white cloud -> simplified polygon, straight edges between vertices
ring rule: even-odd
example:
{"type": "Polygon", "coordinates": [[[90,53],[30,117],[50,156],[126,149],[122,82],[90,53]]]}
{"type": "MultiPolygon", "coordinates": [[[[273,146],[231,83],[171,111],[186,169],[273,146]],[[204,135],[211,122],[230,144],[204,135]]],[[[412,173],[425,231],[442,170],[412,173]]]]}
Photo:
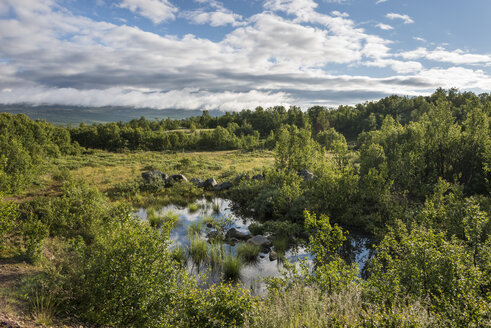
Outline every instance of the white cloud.
{"type": "Polygon", "coordinates": [[[403,20],[404,24],[409,24],[414,23],[414,19],[413,21],[408,15],[402,14],[393,13],[389,13],[385,15],[387,16],[386,17],[392,20],[396,19],[400,19],[403,20]]]}
{"type": "Polygon", "coordinates": [[[414,40],[426,43],[427,41],[427,40],[421,37],[413,37],[414,40]]]}
{"type": "Polygon", "coordinates": [[[414,50],[406,52],[401,53],[400,56],[405,59],[413,59],[424,58],[435,61],[456,64],[462,65],[463,64],[473,65],[474,64],[480,64],[491,65],[491,54],[476,54],[468,53],[460,49],[457,49],[453,51],[449,51],[442,47],[438,47],[433,50],[428,50],[425,48],[421,47],[414,50]]]}
{"type": "Polygon", "coordinates": [[[182,12],[181,17],[187,19],[195,24],[209,24],[214,27],[228,25],[237,26],[244,25],[245,23],[242,16],[234,13],[228,9],[224,8],[222,3],[212,0],[198,0],[198,2],[208,5],[211,9],[210,11],[204,8],[182,12]]]}
{"type": "Polygon", "coordinates": [[[384,24],[382,23],[380,23],[375,26],[383,30],[391,30],[394,28],[390,25],[384,24]]]}
{"type": "Polygon", "coordinates": [[[145,17],[149,19],[156,24],[169,20],[175,19],[175,13],[179,10],[174,5],[169,2],[169,0],[122,0],[119,7],[128,9],[133,12],[145,17]]]}
{"type": "Polygon", "coordinates": [[[381,3],[387,2],[389,0],[377,0],[376,3],[377,5],[381,3]]]}

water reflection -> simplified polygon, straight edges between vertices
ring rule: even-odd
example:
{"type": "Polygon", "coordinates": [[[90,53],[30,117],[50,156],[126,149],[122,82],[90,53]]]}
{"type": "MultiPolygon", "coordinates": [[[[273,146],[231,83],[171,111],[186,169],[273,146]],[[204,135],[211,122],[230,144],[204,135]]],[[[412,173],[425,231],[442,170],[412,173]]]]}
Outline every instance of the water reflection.
{"type": "MultiPolygon", "coordinates": [[[[191,210],[187,207],[183,207],[176,205],[171,205],[165,206],[155,211],[157,215],[163,215],[168,211],[172,211],[180,216],[175,228],[171,231],[170,236],[172,243],[172,247],[187,246],[189,242],[188,237],[188,227],[201,221],[207,217],[212,217],[216,219],[225,218],[229,218],[230,222],[229,229],[233,227],[242,232],[249,233],[248,227],[254,220],[242,217],[235,214],[232,210],[231,201],[220,198],[216,198],[210,201],[204,198],[195,203],[196,207],[191,210]]],[[[253,265],[244,265],[241,271],[241,280],[244,285],[257,293],[262,293],[265,288],[263,281],[264,278],[278,276],[280,273],[281,263],[277,260],[271,261],[268,253],[260,252],[258,261],[253,265]]],[[[356,261],[362,267],[369,257],[369,251],[367,246],[369,239],[361,233],[351,232],[341,255],[350,261],[356,261]]],[[[285,258],[292,263],[296,263],[301,259],[305,259],[311,263],[312,255],[301,245],[296,245],[285,252],[285,258]]],[[[141,208],[134,214],[141,219],[147,219],[147,209],[141,208]]],[[[236,255],[236,245],[224,244],[225,251],[236,255]]],[[[215,280],[220,277],[215,273],[210,275],[210,279],[215,280]]],[[[202,232],[202,237],[206,237],[205,232],[202,232]]]]}

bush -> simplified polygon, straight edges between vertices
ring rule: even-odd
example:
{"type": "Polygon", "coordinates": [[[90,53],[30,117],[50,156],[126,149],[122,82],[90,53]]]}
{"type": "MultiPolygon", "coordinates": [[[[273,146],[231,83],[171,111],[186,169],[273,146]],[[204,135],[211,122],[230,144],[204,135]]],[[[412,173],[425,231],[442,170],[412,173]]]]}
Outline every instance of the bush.
{"type": "Polygon", "coordinates": [[[182,300],[182,318],[173,324],[177,327],[187,327],[191,328],[198,327],[208,328],[231,327],[239,327],[252,320],[258,305],[257,300],[251,296],[248,290],[225,284],[213,285],[206,289],[195,289],[182,300]]]}
{"type": "Polygon", "coordinates": [[[130,216],[124,216],[109,223],[105,224],[100,233],[91,245],[72,250],[79,254],[63,266],[58,272],[67,272],[68,274],[59,276],[57,282],[60,292],[56,295],[64,300],[68,311],[90,322],[102,325],[123,326],[159,327],[171,320],[174,310],[174,304],[179,300],[189,281],[172,259],[168,247],[167,233],[161,233],[151,228],[144,222],[130,216]]]}

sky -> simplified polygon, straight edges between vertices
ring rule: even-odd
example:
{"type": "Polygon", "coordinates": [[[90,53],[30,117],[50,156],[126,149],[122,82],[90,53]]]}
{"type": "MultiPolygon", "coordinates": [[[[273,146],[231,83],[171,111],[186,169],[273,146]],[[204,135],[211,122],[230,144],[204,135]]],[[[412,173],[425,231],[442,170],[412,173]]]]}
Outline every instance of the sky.
{"type": "Polygon", "coordinates": [[[247,108],[296,105],[304,109],[317,105],[332,107],[379,99],[392,94],[412,96],[430,94],[440,87],[480,93],[491,91],[491,0],[226,0],[0,0],[0,103],[52,104],[90,106],[124,106],[160,109],[241,110],[247,108]]]}

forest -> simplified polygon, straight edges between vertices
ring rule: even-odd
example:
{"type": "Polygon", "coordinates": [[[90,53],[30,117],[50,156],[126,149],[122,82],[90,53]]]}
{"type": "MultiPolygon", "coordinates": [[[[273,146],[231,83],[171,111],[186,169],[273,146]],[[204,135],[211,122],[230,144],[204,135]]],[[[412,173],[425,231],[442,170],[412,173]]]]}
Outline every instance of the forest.
{"type": "Polygon", "coordinates": [[[352,106],[299,108],[294,106],[248,109],[213,117],[205,110],[202,115],[181,119],[149,120],[143,117],[126,122],[62,127],[24,115],[0,114],[0,272],[21,268],[24,274],[12,283],[0,285],[0,305],[10,317],[46,326],[153,327],[491,327],[491,95],[440,89],[429,96],[407,97],[393,96],[352,106]],[[264,278],[265,291],[260,293],[241,282],[241,268],[255,265],[265,249],[248,240],[229,250],[231,223],[223,216],[203,216],[200,222],[187,227],[188,244],[175,247],[171,235],[180,226],[177,212],[159,213],[164,205],[199,213],[200,200],[218,198],[228,200],[235,215],[250,218],[247,234],[267,238],[269,257],[276,256],[280,275],[264,278]],[[349,235],[362,234],[370,240],[367,262],[362,266],[355,261],[349,235]],[[290,262],[287,255],[295,248],[306,249],[310,260],[290,262]],[[145,220],[134,214],[144,208],[145,220]]]}

